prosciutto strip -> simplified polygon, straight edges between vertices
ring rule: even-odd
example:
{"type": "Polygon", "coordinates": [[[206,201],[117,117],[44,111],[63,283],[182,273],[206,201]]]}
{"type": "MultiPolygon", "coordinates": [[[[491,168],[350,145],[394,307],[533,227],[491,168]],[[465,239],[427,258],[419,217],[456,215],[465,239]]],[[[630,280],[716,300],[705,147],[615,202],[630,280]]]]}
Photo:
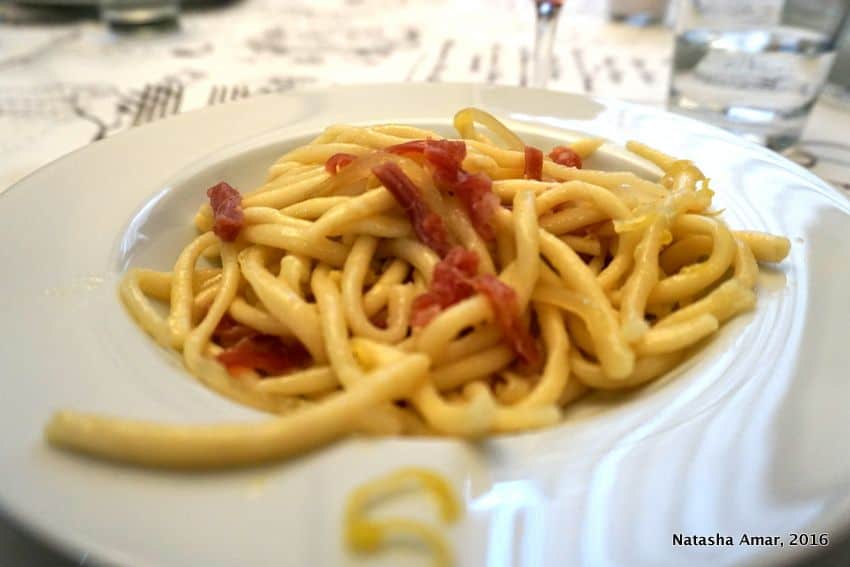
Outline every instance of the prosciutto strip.
{"type": "Polygon", "coordinates": [[[575,151],[568,147],[564,146],[557,146],[550,152],[549,157],[555,162],[563,166],[574,167],[578,169],[582,169],[582,159],[575,151]]]}
{"type": "Polygon", "coordinates": [[[524,172],[525,179],[541,180],[542,178],[543,154],[541,150],[532,146],[525,146],[524,155],[525,155],[524,172]]]}
{"type": "Polygon", "coordinates": [[[207,189],[207,193],[214,216],[214,223],[213,232],[223,241],[234,241],[243,225],[243,213],[241,205],[241,194],[226,182],[221,182],[207,189]]]}
{"type": "Polygon", "coordinates": [[[436,185],[443,191],[454,193],[466,211],[474,227],[480,236],[486,240],[491,240],[495,238],[493,219],[499,203],[498,197],[492,193],[492,181],[483,173],[468,173],[461,167],[466,154],[466,143],[458,140],[416,140],[386,148],[387,152],[411,157],[420,156],[430,167],[436,185]]]}
{"type": "Polygon", "coordinates": [[[441,218],[430,209],[424,201],[418,188],[396,163],[389,161],[378,165],[371,169],[373,173],[393,196],[403,209],[407,215],[419,240],[434,250],[440,257],[445,257],[450,250],[449,237],[441,218]]]}
{"type": "Polygon", "coordinates": [[[521,319],[515,290],[491,274],[481,274],[473,280],[475,290],[485,296],[490,303],[495,317],[495,322],[502,332],[506,341],[522,362],[533,367],[539,364],[540,354],[535,341],[521,319]]]}
{"type": "Polygon", "coordinates": [[[460,181],[452,188],[465,209],[476,232],[486,241],[491,241],[495,239],[495,228],[494,223],[495,213],[500,205],[499,199],[492,191],[492,183],[489,177],[482,173],[469,174],[464,172],[460,181]]]}
{"type": "Polygon", "coordinates": [[[426,325],[443,310],[472,295],[476,291],[471,283],[477,272],[479,259],[476,253],[457,246],[451,250],[444,259],[435,266],[429,290],[414,299],[412,306],[411,323],[412,327],[422,327],[426,325]]]}
{"type": "Polygon", "coordinates": [[[338,153],[333,155],[326,161],[325,166],[326,171],[332,175],[336,175],[342,169],[355,160],[357,156],[347,153],[338,153]]]}
{"type": "Polygon", "coordinates": [[[310,360],[310,356],[304,347],[298,343],[285,343],[280,337],[262,334],[254,329],[240,324],[225,316],[220,322],[213,335],[217,342],[226,349],[217,356],[218,361],[224,365],[232,377],[237,377],[240,372],[246,369],[254,370],[264,376],[284,374],[296,368],[305,366],[310,360]]]}
{"type": "Polygon", "coordinates": [[[461,165],[466,155],[466,146],[464,142],[457,140],[432,140],[417,140],[393,146],[386,148],[388,152],[409,157],[420,156],[431,166],[435,182],[438,186],[447,187],[454,185],[459,181],[459,173],[463,172],[461,165]]]}
{"type": "Polygon", "coordinates": [[[415,298],[412,306],[411,323],[413,327],[425,326],[445,309],[477,293],[485,295],[493,310],[496,324],[502,332],[505,340],[523,363],[530,366],[537,366],[541,357],[536,343],[529,330],[521,319],[516,292],[509,286],[490,273],[477,275],[479,258],[475,252],[456,247],[435,267],[429,290],[415,298]]]}

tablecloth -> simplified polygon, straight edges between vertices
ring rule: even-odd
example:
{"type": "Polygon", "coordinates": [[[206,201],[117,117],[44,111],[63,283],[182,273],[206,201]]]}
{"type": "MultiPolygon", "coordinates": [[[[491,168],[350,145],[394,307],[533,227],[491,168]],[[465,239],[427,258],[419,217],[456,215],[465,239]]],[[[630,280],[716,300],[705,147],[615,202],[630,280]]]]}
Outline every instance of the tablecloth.
{"type": "MultiPolygon", "coordinates": [[[[283,91],[308,85],[345,83],[416,81],[445,81],[524,85],[529,82],[534,31],[533,4],[527,0],[408,1],[402,0],[339,0],[299,1],[249,0],[183,14],[178,32],[133,36],[114,34],[96,20],[44,25],[7,21],[0,34],[0,131],[11,135],[0,136],[0,189],[5,188],[31,171],[72,150],[125,129],[180,112],[263,93],[283,91]]],[[[601,95],[657,104],[664,101],[670,53],[670,32],[662,27],[642,29],[610,24],[599,17],[598,1],[568,3],[561,18],[550,88],[601,95]]]]}

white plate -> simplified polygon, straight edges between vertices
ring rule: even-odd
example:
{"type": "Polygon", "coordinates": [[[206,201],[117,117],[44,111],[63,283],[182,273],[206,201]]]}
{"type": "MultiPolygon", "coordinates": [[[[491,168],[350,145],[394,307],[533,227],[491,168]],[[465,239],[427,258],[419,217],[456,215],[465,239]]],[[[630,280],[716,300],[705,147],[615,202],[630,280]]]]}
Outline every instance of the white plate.
{"type": "MultiPolygon", "coordinates": [[[[795,558],[812,549],[790,546],[790,532],[829,533],[835,540],[850,523],[850,445],[846,441],[850,392],[847,316],[850,311],[850,208],[847,201],[813,176],[772,153],[700,123],[641,107],[540,91],[455,85],[348,86],[271,96],[185,114],[94,144],[31,175],[0,198],[0,314],[0,367],[4,389],[0,399],[0,503],[15,519],[65,548],[111,562],[139,565],[422,565],[423,557],[406,549],[366,561],[348,557],[340,539],[345,495],[357,484],[401,465],[421,464],[447,473],[463,496],[469,513],[450,533],[462,565],[722,565],[795,558]],[[176,422],[211,422],[257,418],[257,413],[228,402],[200,386],[134,326],[117,301],[116,282],[126,262],[166,266],[190,233],[190,217],[208,185],[222,178],[245,188],[260,179],[273,156],[296,141],[336,122],[406,122],[444,128],[457,108],[478,105],[504,118],[530,140],[570,138],[566,131],[591,132],[620,144],[634,137],[696,162],[711,179],[730,225],[788,235],[794,244],[789,260],[761,276],[758,311],[731,321],[701,352],[666,379],[626,396],[592,397],[572,408],[564,424],[543,432],[504,437],[477,445],[448,440],[352,439],[293,461],[248,470],[202,474],[160,472],[116,466],[49,449],[42,441],[42,426],[54,409],[65,407],[176,422]],[[785,547],[673,547],[672,535],[782,536],[785,547]]],[[[417,515],[428,514],[428,505],[413,501],[399,505],[417,515]]],[[[623,151],[605,146],[602,161],[622,161],[623,151]]]]}

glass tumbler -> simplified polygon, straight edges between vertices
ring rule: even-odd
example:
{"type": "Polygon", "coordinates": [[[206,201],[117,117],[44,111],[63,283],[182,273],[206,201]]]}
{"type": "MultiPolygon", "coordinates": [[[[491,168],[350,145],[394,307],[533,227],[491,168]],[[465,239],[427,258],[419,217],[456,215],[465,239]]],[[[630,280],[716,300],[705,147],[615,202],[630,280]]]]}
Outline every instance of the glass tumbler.
{"type": "Polygon", "coordinates": [[[850,106],[850,19],[844,23],[844,30],[838,43],[837,52],[833,65],[832,70],[827,80],[826,93],[828,93],[831,99],[845,104],[850,106]]]}
{"type": "Polygon", "coordinates": [[[788,148],[797,141],[813,106],[829,74],[836,50],[836,42],[850,7],[850,0],[678,0],[675,30],[675,43],[668,106],[672,110],[710,122],[776,149],[788,148]]]}

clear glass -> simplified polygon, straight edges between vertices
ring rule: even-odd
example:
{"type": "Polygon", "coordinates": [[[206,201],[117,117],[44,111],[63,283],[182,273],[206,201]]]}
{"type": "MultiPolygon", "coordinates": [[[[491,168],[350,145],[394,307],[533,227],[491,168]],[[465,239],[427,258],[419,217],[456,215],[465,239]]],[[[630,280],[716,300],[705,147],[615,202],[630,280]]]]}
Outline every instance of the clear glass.
{"type": "Polygon", "coordinates": [[[563,0],[535,0],[536,18],[535,40],[532,70],[532,86],[539,88],[545,88],[551,75],[554,43],[557,29],[557,23],[563,0]]]}
{"type": "Polygon", "coordinates": [[[797,141],[813,105],[824,85],[835,55],[837,37],[847,16],[850,0],[679,0],[674,53],[668,105],[670,109],[711,122],[776,149],[788,148],[797,141]]]}
{"type": "Polygon", "coordinates": [[[844,24],[844,30],[838,43],[837,51],[831,72],[828,78],[825,92],[831,100],[850,106],[850,17],[844,24]]]}
{"type": "Polygon", "coordinates": [[[169,28],[177,27],[180,9],[180,0],[100,0],[100,7],[101,19],[113,29],[120,31],[154,27],[169,28]]]}

